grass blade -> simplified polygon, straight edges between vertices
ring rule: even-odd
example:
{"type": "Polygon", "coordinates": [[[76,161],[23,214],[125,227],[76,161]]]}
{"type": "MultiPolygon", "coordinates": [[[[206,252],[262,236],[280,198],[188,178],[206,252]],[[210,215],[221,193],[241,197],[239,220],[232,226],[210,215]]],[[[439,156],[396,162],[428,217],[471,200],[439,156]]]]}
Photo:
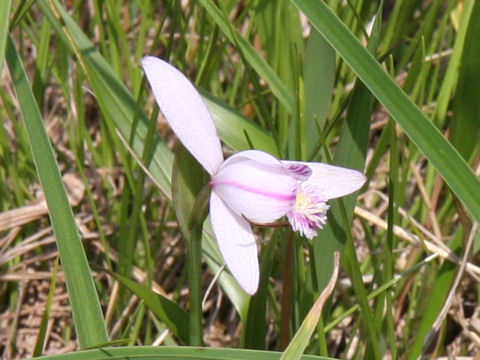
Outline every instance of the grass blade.
{"type": "MultiPolygon", "coordinates": [[[[465,38],[471,14],[475,1],[466,1],[464,3],[458,31],[453,48],[453,52],[450,58],[447,69],[444,75],[441,88],[437,98],[437,104],[435,112],[435,115],[441,125],[444,122],[450,101],[449,101],[458,78],[458,71],[460,64],[462,53],[461,49],[464,47],[465,38]]],[[[457,7],[462,7],[462,4],[458,4],[457,7]]]]}
{"type": "Polygon", "coordinates": [[[328,43],[322,37],[318,32],[313,29],[307,43],[304,62],[305,96],[305,130],[306,149],[309,159],[315,158],[314,150],[316,146],[321,140],[317,128],[323,128],[327,118],[333,92],[335,81],[335,74],[336,68],[335,53],[328,43]]]}
{"type": "Polygon", "coordinates": [[[271,239],[263,249],[261,254],[260,267],[260,279],[259,290],[255,295],[251,297],[248,309],[248,316],[244,324],[244,329],[242,333],[242,346],[251,349],[266,349],[268,322],[267,315],[268,283],[275,260],[274,254],[277,243],[285,238],[277,230],[275,237],[271,239]]]}
{"type": "Polygon", "coordinates": [[[255,123],[241,115],[227,104],[221,100],[215,98],[204,90],[200,89],[199,90],[214,120],[219,136],[226,145],[237,151],[250,149],[249,141],[251,141],[254,148],[265,151],[277,156],[279,155],[278,150],[271,135],[255,123]]]}
{"type": "MultiPolygon", "coordinates": [[[[190,360],[196,359],[200,360],[204,359],[209,360],[214,359],[235,360],[239,359],[248,360],[278,360],[282,354],[278,352],[256,351],[241,349],[215,348],[187,347],[151,347],[128,347],[104,348],[67,354],[63,354],[38,358],[40,360],[89,360],[122,359],[147,360],[155,359],[190,360]]],[[[305,355],[300,358],[306,360],[327,360],[331,358],[305,355]]]]}
{"type": "Polygon", "coordinates": [[[58,256],[53,270],[53,271],[46,303],[45,306],[45,310],[42,316],[42,320],[39,328],[40,328],[33,353],[33,357],[37,357],[41,355],[45,344],[45,338],[47,330],[48,323],[50,318],[50,314],[53,298],[55,293],[59,263],[58,256]]]}
{"type": "Polygon", "coordinates": [[[8,35],[9,25],[8,27],[9,22],[9,18],[11,5],[11,0],[5,0],[0,8],[0,74],[2,69],[4,60],[6,43],[8,35]]]}
{"type": "Polygon", "coordinates": [[[250,65],[254,68],[256,72],[268,82],[273,92],[290,114],[293,113],[294,105],[294,101],[292,95],[265,60],[264,60],[250,43],[238,33],[233,33],[234,29],[229,24],[229,20],[225,18],[221,11],[215,6],[211,0],[199,0],[200,3],[210,15],[228,39],[233,42],[238,42],[241,51],[250,65]]]}
{"type": "MultiPolygon", "coordinates": [[[[114,122],[116,127],[123,138],[127,141],[132,138],[131,147],[138,157],[142,158],[143,150],[148,131],[148,119],[142,111],[138,109],[138,105],[129,91],[100,53],[94,50],[93,45],[65,9],[57,1],[52,0],[51,4],[57,13],[55,14],[49,6],[46,1],[39,1],[39,5],[49,21],[68,46],[72,47],[84,68],[103,113],[114,122]],[[134,137],[130,134],[135,130],[134,137]],[[132,126],[136,121],[136,128],[132,126]],[[62,24],[56,16],[60,17],[62,24]]],[[[157,137],[154,142],[155,150],[159,154],[153,157],[147,167],[162,191],[167,197],[171,198],[170,183],[173,155],[162,140],[157,137]]]]}
{"type": "Polygon", "coordinates": [[[459,77],[453,107],[453,114],[451,134],[452,143],[467,161],[478,144],[478,132],[480,125],[480,107],[478,101],[480,98],[480,73],[478,70],[478,60],[480,56],[480,17],[480,2],[476,1],[473,6],[466,34],[459,73],[459,77]]]}
{"type": "MultiPolygon", "coordinates": [[[[427,336],[444,304],[449,292],[457,270],[457,266],[449,262],[445,262],[438,271],[436,275],[436,280],[428,294],[424,299],[424,304],[418,308],[419,313],[420,322],[415,329],[415,339],[409,347],[408,359],[410,360],[417,359],[421,353],[427,336]]],[[[461,249],[463,231],[457,231],[456,235],[449,245],[453,250],[458,251],[461,249]]]]}
{"type": "Polygon", "coordinates": [[[21,110],[28,136],[38,176],[44,192],[53,229],[55,234],[60,257],[64,271],[78,340],[81,348],[86,348],[108,342],[108,338],[99,301],[82,243],[60,174],[54,153],[31,89],[21,60],[15,48],[13,40],[9,37],[6,50],[6,58],[21,110]]]}
{"type": "Polygon", "coordinates": [[[187,312],[170,300],[154,292],[144,285],[129,279],[116,273],[108,271],[108,273],[144,301],[145,305],[162,321],[167,325],[170,330],[184,342],[188,344],[189,334],[189,329],[188,325],[189,321],[187,312]]]}

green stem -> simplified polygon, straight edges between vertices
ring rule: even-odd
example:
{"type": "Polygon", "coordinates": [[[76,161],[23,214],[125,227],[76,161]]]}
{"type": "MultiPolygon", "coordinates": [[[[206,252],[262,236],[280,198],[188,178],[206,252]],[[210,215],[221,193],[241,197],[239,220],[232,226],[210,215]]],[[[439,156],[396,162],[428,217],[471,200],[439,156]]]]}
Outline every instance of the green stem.
{"type": "Polygon", "coordinates": [[[208,203],[210,192],[210,187],[208,185],[203,187],[198,196],[193,207],[191,222],[189,228],[188,255],[187,259],[188,263],[189,292],[190,300],[189,333],[189,341],[191,346],[203,346],[203,332],[202,319],[203,315],[202,308],[201,266],[202,246],[202,233],[204,221],[208,214],[208,203]]]}
{"type": "MultiPolygon", "coordinates": [[[[358,297],[360,308],[368,335],[372,353],[371,355],[376,359],[381,359],[381,354],[378,331],[373,320],[373,314],[368,302],[367,294],[360,269],[360,265],[356,255],[354,243],[348,227],[346,225],[345,229],[346,229],[347,240],[344,252],[344,266],[352,282],[352,286],[358,297]]],[[[348,220],[346,217],[345,207],[341,199],[339,202],[343,219],[345,224],[348,224],[348,220]]]]}
{"type": "Polygon", "coordinates": [[[293,303],[293,264],[294,244],[293,239],[294,235],[293,231],[289,231],[288,235],[284,260],[283,283],[283,287],[281,303],[281,316],[279,348],[282,351],[286,349],[290,340],[290,321],[292,317],[293,303]]]}

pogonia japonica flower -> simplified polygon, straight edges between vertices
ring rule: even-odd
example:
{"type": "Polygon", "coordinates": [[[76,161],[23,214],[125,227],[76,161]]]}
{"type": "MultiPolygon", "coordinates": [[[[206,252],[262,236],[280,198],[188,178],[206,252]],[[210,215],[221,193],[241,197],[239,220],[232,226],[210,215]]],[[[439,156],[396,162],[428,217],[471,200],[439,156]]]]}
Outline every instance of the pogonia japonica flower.
{"type": "Polygon", "coordinates": [[[365,183],[365,176],[358,171],[322,163],[280,160],[264,151],[250,150],[239,152],[224,160],[221,145],[211,115],[196,89],[182,73],[171,65],[157,58],[149,56],[142,59],[142,65],[156,100],[171,128],[182,143],[211,176],[210,215],[211,224],[221,253],[229,270],[245,292],[251,295],[255,293],[258,287],[259,273],[257,246],[250,223],[271,223],[286,215],[293,229],[309,239],[313,239],[326,222],[328,207],[327,201],[356,191],[365,183]]]}

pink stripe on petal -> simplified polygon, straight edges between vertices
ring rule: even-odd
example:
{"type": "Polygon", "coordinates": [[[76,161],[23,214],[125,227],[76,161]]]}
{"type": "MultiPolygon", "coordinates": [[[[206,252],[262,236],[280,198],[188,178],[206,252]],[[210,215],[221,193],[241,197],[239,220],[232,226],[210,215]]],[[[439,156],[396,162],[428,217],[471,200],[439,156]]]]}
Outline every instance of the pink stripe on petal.
{"type": "Polygon", "coordinates": [[[264,223],[272,222],[285,215],[291,208],[295,199],[297,181],[284,167],[277,159],[270,155],[262,152],[252,150],[239,153],[226,160],[218,172],[212,178],[211,182],[213,190],[227,205],[235,214],[242,215],[253,222],[264,223]]]}
{"type": "Polygon", "coordinates": [[[292,174],[294,176],[299,180],[303,181],[308,179],[311,175],[312,171],[309,166],[306,165],[302,163],[296,162],[292,162],[287,166],[288,172],[289,170],[292,174]]]}
{"type": "Polygon", "coordinates": [[[259,189],[252,186],[249,186],[236,181],[230,180],[212,180],[210,183],[213,188],[219,185],[230,185],[237,188],[237,189],[245,191],[262,196],[276,200],[285,200],[290,201],[295,199],[295,195],[293,194],[278,193],[272,192],[265,190],[259,189]]]}

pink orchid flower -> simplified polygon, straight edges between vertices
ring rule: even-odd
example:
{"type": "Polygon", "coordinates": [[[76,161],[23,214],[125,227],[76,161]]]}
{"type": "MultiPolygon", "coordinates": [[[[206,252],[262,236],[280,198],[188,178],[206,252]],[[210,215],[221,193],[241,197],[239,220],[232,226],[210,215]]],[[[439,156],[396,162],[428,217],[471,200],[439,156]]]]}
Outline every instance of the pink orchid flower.
{"type": "Polygon", "coordinates": [[[147,56],[142,59],[142,65],[156,100],[171,128],[182,143],[211,176],[210,215],[211,224],[221,253],[229,270],[246,293],[252,295],[257,291],[259,278],[257,246],[249,221],[255,223],[271,223],[286,215],[293,229],[309,239],[313,239],[326,222],[328,206],[326,201],[349,194],[361,188],[366,179],[363,174],[358,171],[321,163],[280,160],[265,152],[257,150],[242,151],[224,160],[221,145],[211,115],[196,89],[180,71],[168,63],[155,57],[147,56]]]}

